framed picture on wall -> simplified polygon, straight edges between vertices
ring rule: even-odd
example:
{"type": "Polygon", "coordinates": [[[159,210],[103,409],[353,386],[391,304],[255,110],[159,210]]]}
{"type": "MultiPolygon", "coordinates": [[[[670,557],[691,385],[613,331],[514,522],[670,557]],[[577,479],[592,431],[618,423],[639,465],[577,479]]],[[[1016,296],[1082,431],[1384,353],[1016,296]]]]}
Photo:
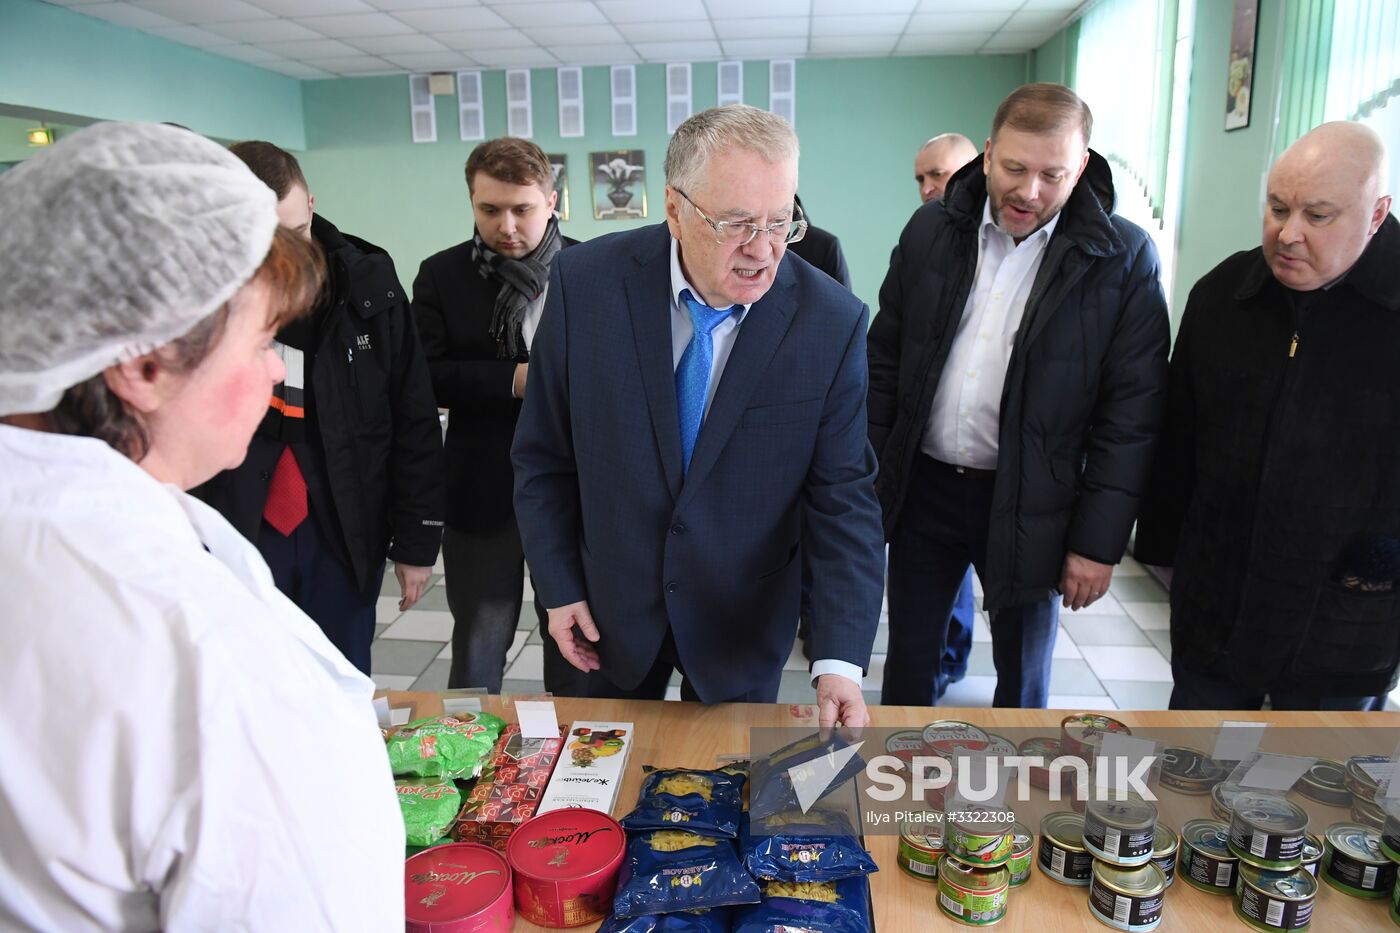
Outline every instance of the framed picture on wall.
{"type": "Polygon", "coordinates": [[[561,221],[569,221],[569,193],[567,167],[567,154],[560,154],[550,153],[546,155],[553,172],[553,182],[555,190],[558,194],[556,209],[561,221]]]}
{"type": "Polygon", "coordinates": [[[590,153],[594,217],[599,220],[618,219],[643,219],[647,217],[645,166],[645,152],[641,150],[617,150],[590,153]]]}
{"type": "Polygon", "coordinates": [[[1227,131],[1247,127],[1250,121],[1250,114],[1257,25],[1258,0],[1235,0],[1227,76],[1225,127],[1227,131]]]}

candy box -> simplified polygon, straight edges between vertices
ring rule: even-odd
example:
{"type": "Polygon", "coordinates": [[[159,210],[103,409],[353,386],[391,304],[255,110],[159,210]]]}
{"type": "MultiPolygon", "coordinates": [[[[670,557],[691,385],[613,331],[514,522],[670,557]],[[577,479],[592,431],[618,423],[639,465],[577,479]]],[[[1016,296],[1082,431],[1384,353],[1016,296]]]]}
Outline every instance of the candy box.
{"type": "Polygon", "coordinates": [[[562,727],[560,738],[522,738],[518,724],[511,723],[503,730],[476,783],[469,794],[451,834],[454,839],[482,843],[504,852],[507,840],[518,826],[536,815],[546,786],[559,758],[564,743],[562,727]]]}

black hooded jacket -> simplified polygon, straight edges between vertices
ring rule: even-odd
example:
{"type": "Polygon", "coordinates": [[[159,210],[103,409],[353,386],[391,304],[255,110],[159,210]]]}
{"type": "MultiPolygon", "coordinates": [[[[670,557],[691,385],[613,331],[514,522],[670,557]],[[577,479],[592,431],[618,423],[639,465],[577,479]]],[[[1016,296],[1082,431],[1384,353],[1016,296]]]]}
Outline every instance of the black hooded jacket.
{"type": "MultiPolygon", "coordinates": [[[[1117,563],[1124,551],[1144,492],[1165,403],[1169,326],[1156,249],[1144,231],[1112,213],[1114,198],[1109,164],[1091,149],[1089,163],[1062,211],[1031,291],[1011,353],[1001,401],[997,467],[983,583],[989,609],[1022,605],[1046,598],[1060,580],[1066,550],[1103,563],[1117,563]]],[[[903,231],[880,293],[880,309],[869,331],[870,386],[868,412],[871,442],[880,458],[879,492],[888,537],[898,521],[939,380],[974,282],[987,184],[980,159],[957,172],[945,196],[918,209],[903,231]]]]}

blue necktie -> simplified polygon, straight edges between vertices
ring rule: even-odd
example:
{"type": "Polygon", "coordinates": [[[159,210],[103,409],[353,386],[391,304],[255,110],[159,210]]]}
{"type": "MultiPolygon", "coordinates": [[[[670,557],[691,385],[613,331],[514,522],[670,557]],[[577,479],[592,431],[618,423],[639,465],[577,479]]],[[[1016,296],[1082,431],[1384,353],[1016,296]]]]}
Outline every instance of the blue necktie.
{"type": "Polygon", "coordinates": [[[680,294],[689,311],[694,331],[691,339],[683,353],[675,374],[684,471],[688,471],[704,415],[713,360],[713,329],[741,306],[737,305],[721,310],[712,308],[695,299],[689,289],[684,289],[680,294]]]}

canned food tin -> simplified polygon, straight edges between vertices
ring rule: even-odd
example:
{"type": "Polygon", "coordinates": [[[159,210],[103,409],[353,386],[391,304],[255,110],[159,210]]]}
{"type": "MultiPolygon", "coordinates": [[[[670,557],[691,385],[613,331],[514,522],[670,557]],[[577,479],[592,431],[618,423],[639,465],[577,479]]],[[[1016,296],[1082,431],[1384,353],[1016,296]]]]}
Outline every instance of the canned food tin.
{"type": "Polygon", "coordinates": [[[957,720],[939,720],[925,726],[920,734],[926,747],[937,754],[950,755],[961,749],[977,751],[984,750],[988,742],[987,733],[973,724],[957,720]]]}
{"type": "Polygon", "coordinates": [[[473,843],[454,843],[428,848],[405,861],[405,888],[406,930],[410,933],[474,933],[481,931],[504,933],[512,928],[515,914],[510,869],[505,859],[491,847],[473,843]]]}
{"type": "Polygon", "coordinates": [[[1298,792],[1305,797],[1330,805],[1344,807],[1351,806],[1352,794],[1347,788],[1345,778],[1345,766],[1339,762],[1327,759],[1318,759],[1300,779],[1297,785],[1298,792]]]}
{"type": "Polygon", "coordinates": [[[962,862],[983,867],[999,866],[1005,863],[1012,853],[1013,843],[1010,831],[1014,821],[1011,812],[1003,808],[967,804],[965,809],[949,811],[945,820],[944,845],[946,852],[962,862]]]}
{"type": "Polygon", "coordinates": [[[1320,864],[1324,851],[1324,845],[1320,837],[1314,834],[1310,833],[1305,836],[1301,858],[1301,868],[1316,878],[1318,874],[1320,864]]]}
{"type": "Polygon", "coordinates": [[[1018,821],[1012,825],[1011,835],[1013,843],[1012,852],[1006,864],[1010,874],[1009,883],[1012,887],[1023,885],[1029,880],[1034,852],[1033,836],[1027,826],[1018,821]]]}
{"type": "Polygon", "coordinates": [[[1276,930],[1299,931],[1306,929],[1310,922],[1317,894],[1317,881],[1305,871],[1277,872],[1262,870],[1250,865],[1241,864],[1235,902],[1236,915],[1248,926],[1263,933],[1276,930]]]}
{"type": "Polygon", "coordinates": [[[1098,713],[1085,712],[1068,716],[1062,722],[1062,748],[1065,754],[1077,755],[1089,761],[1099,749],[1103,735],[1108,733],[1131,734],[1131,730],[1122,722],[1098,713]]]}
{"type": "Polygon", "coordinates": [[[1352,806],[1351,815],[1354,821],[1378,830],[1383,830],[1387,814],[1381,806],[1372,801],[1358,797],[1354,797],[1352,806]]]}
{"type": "Polygon", "coordinates": [[[1222,821],[1198,819],[1189,821],[1183,826],[1179,854],[1181,875],[1186,882],[1207,893],[1230,894],[1234,891],[1240,860],[1228,849],[1229,827],[1222,821]]]}
{"type": "Polygon", "coordinates": [[[1212,815],[1217,819],[1226,823],[1230,823],[1235,801],[1246,791],[1238,784],[1221,783],[1214,786],[1211,790],[1211,805],[1212,815]]]}
{"type": "Polygon", "coordinates": [[[1042,820],[1040,828],[1041,833],[1037,861],[1042,871],[1054,880],[1064,884],[1082,886],[1089,884],[1092,872],[1093,859],[1083,846],[1083,817],[1076,813],[1060,811],[1047,814],[1042,820]]]}
{"type": "Polygon", "coordinates": [[[1390,902],[1389,913],[1392,922],[1400,927],[1400,880],[1393,888],[1390,902]]]}
{"type": "Polygon", "coordinates": [[[1257,867],[1276,871],[1297,869],[1300,864],[1303,843],[1308,824],[1308,814],[1295,804],[1276,794],[1250,792],[1241,795],[1235,800],[1230,826],[1230,847],[1236,856],[1257,867]]]}
{"type": "Polygon", "coordinates": [[[1341,892],[1357,897],[1373,899],[1387,897],[1396,883],[1397,865],[1385,857],[1380,848],[1380,834],[1371,828],[1352,823],[1337,823],[1328,827],[1324,835],[1325,851],[1322,863],[1322,879],[1341,892]]]}
{"type": "Polygon", "coordinates": [[[1383,787],[1388,787],[1390,775],[1393,768],[1391,758],[1379,755],[1362,755],[1349,758],[1344,768],[1344,779],[1347,789],[1355,796],[1370,801],[1374,800],[1378,791],[1383,787]]]}
{"type": "MultiPolygon", "coordinates": [[[[1061,755],[1061,743],[1058,738],[1046,737],[1033,737],[1022,742],[1018,748],[1018,753],[1023,757],[1038,757],[1044,759],[1046,765],[1028,768],[1027,774],[1029,782],[1032,786],[1049,791],[1052,784],[1048,764],[1061,755]]],[[[1062,789],[1066,784],[1066,772],[1060,771],[1057,779],[1062,789]]]]}
{"type": "Polygon", "coordinates": [[[1381,843],[1382,852],[1393,861],[1400,862],[1400,818],[1387,814],[1382,830],[1381,843]]]}
{"type": "Polygon", "coordinates": [[[1174,883],[1179,846],[1179,839],[1175,831],[1164,823],[1158,822],[1155,829],[1154,844],[1154,849],[1151,861],[1161,869],[1166,879],[1166,886],[1169,887],[1174,883]]]}
{"type": "Polygon", "coordinates": [[[938,873],[937,867],[938,861],[944,853],[941,822],[929,822],[902,821],[900,825],[900,839],[897,854],[897,863],[907,873],[922,880],[935,881],[938,873]]]}
{"type": "Polygon", "coordinates": [[[920,730],[904,730],[892,734],[885,740],[885,748],[887,753],[902,760],[906,765],[911,764],[913,758],[924,754],[926,748],[920,730]]]}
{"type": "Polygon", "coordinates": [[[1138,867],[1124,868],[1097,861],[1094,865],[1089,894],[1089,907],[1094,916],[1102,922],[1116,929],[1133,933],[1155,930],[1160,924],[1166,885],[1161,869],[1150,863],[1138,867]]]}
{"type": "Polygon", "coordinates": [[[1084,819],[1084,847],[1096,858],[1117,866],[1139,866],[1151,861],[1154,850],[1154,834],[1158,813],[1155,804],[1136,798],[1122,800],[1092,800],[1087,803],[1084,819]]]}
{"type": "Polygon", "coordinates": [[[1186,747],[1169,747],[1163,750],[1160,781],[1163,786],[1182,794],[1197,795],[1206,795],[1228,775],[1220,763],[1197,749],[1186,747]]]}
{"type": "Polygon", "coordinates": [[[948,916],[961,923],[974,926],[989,926],[998,922],[1005,916],[1008,904],[1009,874],[1005,868],[980,868],[962,863],[946,854],[940,861],[938,883],[940,909],[948,916]]]}
{"type": "Polygon", "coordinates": [[[987,744],[984,750],[989,754],[1005,757],[1011,757],[1017,755],[1017,746],[1004,736],[992,733],[987,733],[987,744]]]}
{"type": "Polygon", "coordinates": [[[621,826],[604,812],[582,808],[568,808],[541,814],[522,824],[507,842],[506,855],[514,873],[516,908],[521,917],[539,925],[552,928],[577,926],[610,916],[615,883],[625,850],[625,837],[621,826]]]}

